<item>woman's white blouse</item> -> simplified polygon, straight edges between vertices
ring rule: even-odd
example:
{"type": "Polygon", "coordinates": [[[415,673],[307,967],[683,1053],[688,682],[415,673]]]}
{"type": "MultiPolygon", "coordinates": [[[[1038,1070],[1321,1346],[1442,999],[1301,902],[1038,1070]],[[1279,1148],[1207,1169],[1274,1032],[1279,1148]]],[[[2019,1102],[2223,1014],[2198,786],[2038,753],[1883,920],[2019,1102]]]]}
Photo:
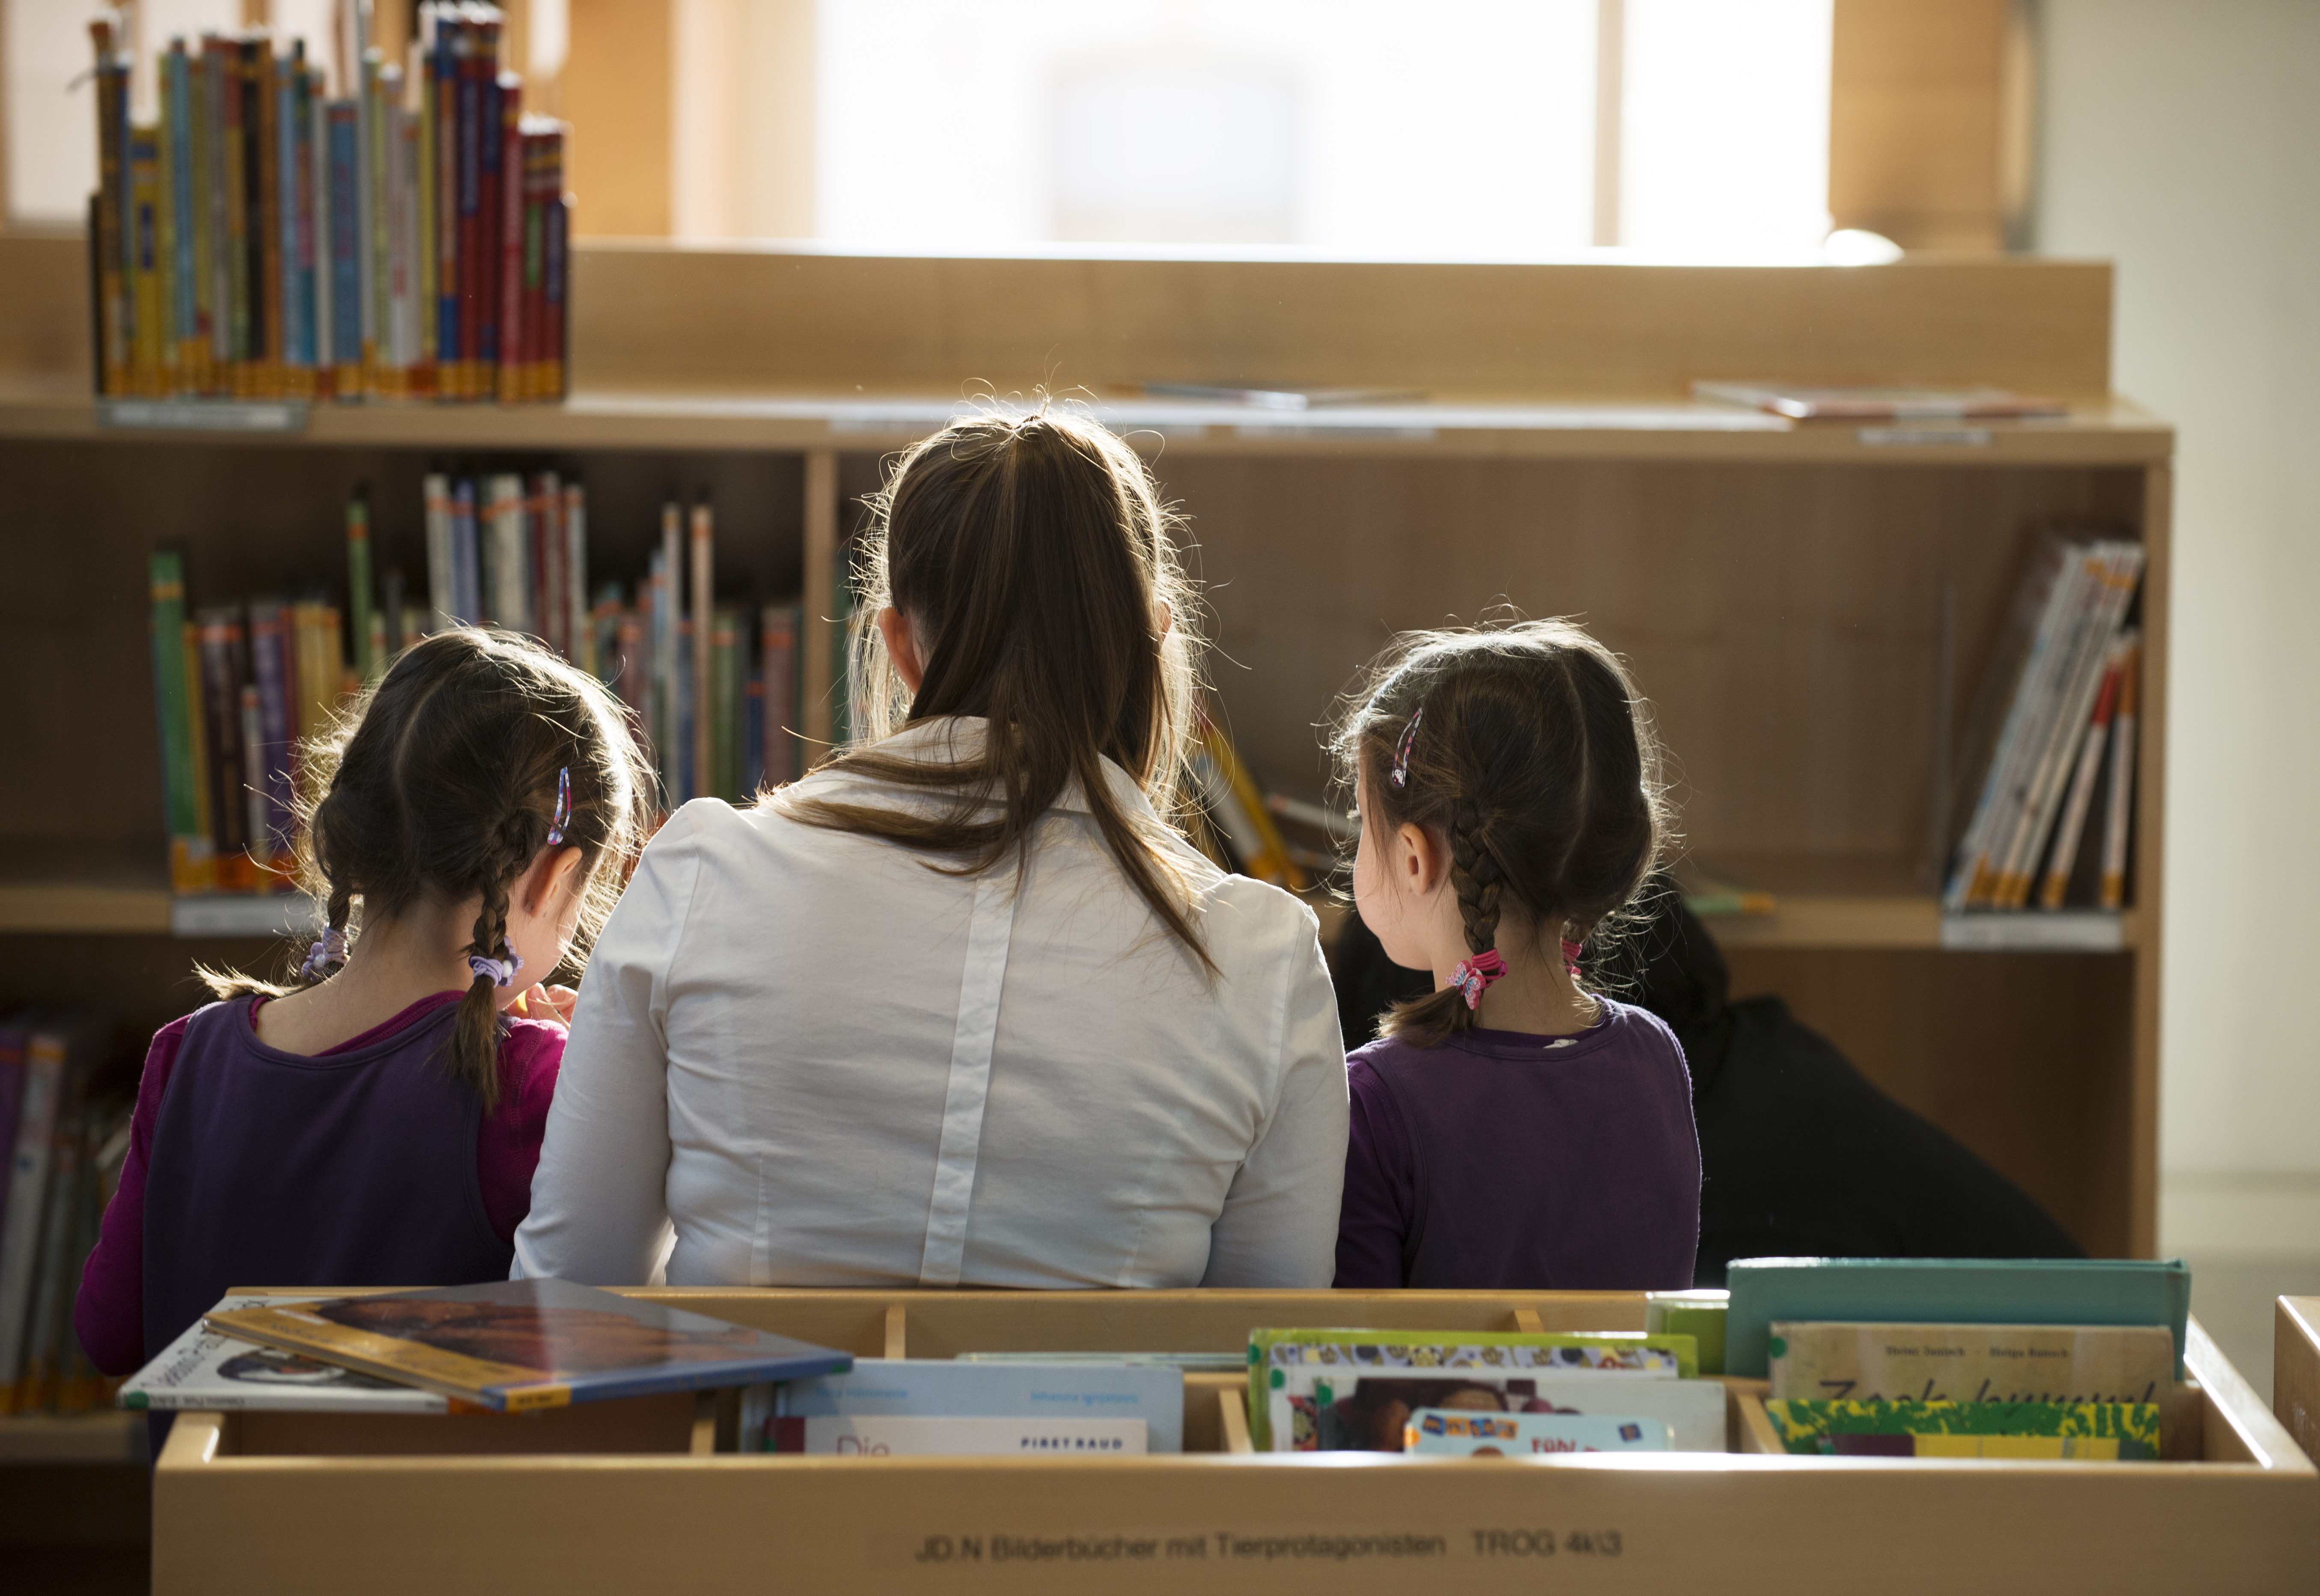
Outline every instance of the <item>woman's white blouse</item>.
{"type": "MultiPolygon", "coordinates": [[[[739,812],[714,800],[685,804],[656,836],[599,941],[580,992],[513,1272],[607,1285],[646,1282],[675,1230],[669,1283],[1026,1287],[1327,1286],[1331,1280],[1349,1113],[1342,1042],[1312,911],[1283,891],[1219,871],[1188,846],[1175,846],[1218,976],[1208,976],[1121,875],[1075,790],[1038,823],[1020,893],[1010,861],[978,878],[944,874],[899,845],[787,819],[782,800],[739,812]]],[[[962,720],[906,730],[881,750],[946,758],[980,740],[982,722],[962,720]]],[[[820,772],[784,793],[906,806],[929,799],[820,772]]],[[[1105,766],[1121,808],[1148,820],[1152,812],[1125,773],[1105,766]]]]}

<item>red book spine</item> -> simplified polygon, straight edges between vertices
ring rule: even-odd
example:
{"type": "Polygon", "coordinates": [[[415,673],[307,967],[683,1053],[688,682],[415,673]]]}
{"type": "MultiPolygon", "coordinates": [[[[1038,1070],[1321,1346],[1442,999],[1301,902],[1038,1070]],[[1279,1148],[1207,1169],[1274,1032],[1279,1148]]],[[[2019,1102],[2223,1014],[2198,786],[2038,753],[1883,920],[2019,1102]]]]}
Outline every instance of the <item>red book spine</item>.
{"type": "Polygon", "coordinates": [[[501,113],[500,201],[497,233],[498,290],[496,327],[499,334],[496,394],[502,403],[521,399],[523,354],[521,316],[525,186],[522,162],[525,141],[521,130],[521,86],[513,74],[503,74],[499,80],[501,113]]]}

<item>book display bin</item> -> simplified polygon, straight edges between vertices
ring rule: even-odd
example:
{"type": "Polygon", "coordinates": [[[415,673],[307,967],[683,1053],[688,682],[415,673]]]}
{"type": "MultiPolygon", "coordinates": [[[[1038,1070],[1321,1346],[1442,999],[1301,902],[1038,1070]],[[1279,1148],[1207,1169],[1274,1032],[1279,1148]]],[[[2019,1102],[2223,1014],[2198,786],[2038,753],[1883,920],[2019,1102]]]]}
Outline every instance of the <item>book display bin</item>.
{"type": "MultiPolygon", "coordinates": [[[[170,1596],[314,1576],[344,1591],[780,1588],[914,1591],[1182,1591],[1271,1592],[1383,1589],[1806,1591],[2288,1591],[2320,1564],[2320,1474],[2194,1321],[2170,1461],[2124,1464],[1794,1457],[1778,1454],[1761,1405],[1763,1382],[1726,1379],[1730,1452],[1495,1460],[1248,1453],[1242,1377],[1188,1376],[1184,1455],[1086,1460],[811,1457],[737,1454],[714,1398],[647,1399],[517,1417],[180,1414],[154,1474],[154,1591],[170,1596]]],[[[1623,1293],[1153,1292],[1149,1293],[693,1290],[633,1293],[866,1356],[947,1356],[972,1350],[1237,1350],[1253,1325],[1374,1325],[1438,1330],[1642,1328],[1644,1299],[1623,1293]]]]}

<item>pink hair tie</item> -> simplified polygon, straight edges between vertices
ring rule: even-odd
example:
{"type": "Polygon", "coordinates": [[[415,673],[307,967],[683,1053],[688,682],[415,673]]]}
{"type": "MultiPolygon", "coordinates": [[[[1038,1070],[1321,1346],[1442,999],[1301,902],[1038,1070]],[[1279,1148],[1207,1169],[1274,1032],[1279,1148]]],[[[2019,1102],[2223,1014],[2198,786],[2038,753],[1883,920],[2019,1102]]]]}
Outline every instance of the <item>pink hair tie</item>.
{"type": "Polygon", "coordinates": [[[1449,985],[1461,993],[1470,1011],[1478,1008],[1481,997],[1489,985],[1504,976],[1507,972],[1501,957],[1493,949],[1473,955],[1458,963],[1451,974],[1449,985]]]}
{"type": "Polygon", "coordinates": [[[1582,951],[1581,944],[1565,938],[1561,940],[1561,950],[1565,962],[1567,972],[1575,982],[1581,977],[1580,961],[1582,951]]]}

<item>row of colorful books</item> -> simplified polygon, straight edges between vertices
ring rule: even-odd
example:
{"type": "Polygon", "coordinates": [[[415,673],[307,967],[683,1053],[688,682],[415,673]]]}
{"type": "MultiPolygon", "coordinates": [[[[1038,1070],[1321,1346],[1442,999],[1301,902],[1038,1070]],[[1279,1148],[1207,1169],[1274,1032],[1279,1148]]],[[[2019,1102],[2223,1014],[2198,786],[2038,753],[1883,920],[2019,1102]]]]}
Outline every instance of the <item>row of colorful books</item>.
{"type": "Polygon", "coordinates": [[[659,544],[632,590],[613,579],[591,586],[585,486],[544,470],[464,476],[430,472],[423,484],[429,592],[412,594],[397,567],[374,573],[369,500],[358,489],[345,515],[346,588],[195,604],[183,551],[159,549],[149,559],[151,648],[172,889],[182,893],[281,890],[290,879],[302,747],[328,731],[347,699],[418,636],[449,625],[478,624],[531,633],[609,685],[626,706],[657,769],[666,807],[703,795],[735,801],[795,778],[805,766],[797,648],[802,611],[796,602],[772,603],[753,613],[716,601],[715,517],[707,501],[663,507],[659,544]]]}
{"type": "Polygon", "coordinates": [[[0,1178],[0,1413],[82,1412],[108,1403],[115,1384],[99,1374],[81,1349],[71,1324],[84,1262],[95,1243],[101,1217],[118,1183],[129,1147],[129,1106],[95,1095],[90,1083],[108,1028],[87,1012],[23,1011],[0,1020],[0,1146],[9,1161],[0,1178]]]}
{"type": "Polygon", "coordinates": [[[358,39],[358,67],[336,96],[297,39],[283,53],[267,30],[172,39],[159,59],[159,118],[150,125],[132,122],[125,26],[111,13],[94,21],[100,189],[91,199],[89,238],[100,395],[282,399],[556,400],[566,392],[571,199],[564,190],[565,123],[523,113],[521,79],[502,69],[503,14],[490,6],[424,4],[407,66],[358,39]]]}
{"type": "Polygon", "coordinates": [[[2016,599],[1984,700],[1975,716],[1980,780],[1969,821],[1956,848],[1944,898],[1946,911],[2053,909],[2079,905],[2116,910],[2125,905],[2131,836],[2140,663],[2139,631],[2132,622],[2144,555],[2138,542],[2052,538],[2043,543],[2016,599]]]}

